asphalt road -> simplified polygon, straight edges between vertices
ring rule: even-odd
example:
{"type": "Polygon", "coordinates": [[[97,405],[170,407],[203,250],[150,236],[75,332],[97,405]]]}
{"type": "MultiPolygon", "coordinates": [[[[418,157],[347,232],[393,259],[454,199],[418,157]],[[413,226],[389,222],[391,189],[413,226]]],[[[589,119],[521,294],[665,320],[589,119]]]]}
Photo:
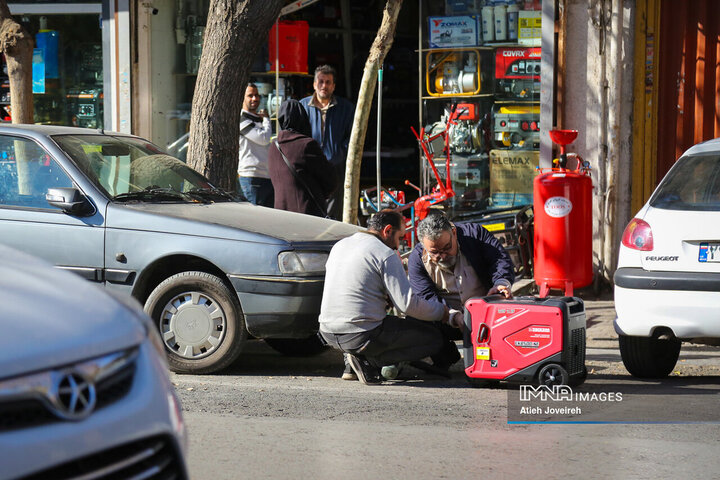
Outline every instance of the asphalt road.
{"type": "Polygon", "coordinates": [[[586,301],[589,376],[585,384],[577,390],[587,393],[622,394],[622,402],[580,402],[584,414],[564,416],[560,420],[616,423],[528,424],[555,416],[518,416],[523,423],[508,424],[509,405],[518,398],[518,386],[501,385],[495,388],[470,388],[458,364],[451,380],[432,376],[408,367],[397,380],[374,386],[339,380],[343,366],[340,354],[331,350],[313,358],[285,358],[260,341],[251,341],[236,364],[218,376],[172,375],[181,398],[190,440],[188,461],[192,479],[278,478],[282,479],[369,478],[429,479],[444,478],[557,478],[571,474],[586,478],[670,478],[680,475],[690,478],[717,478],[720,465],[720,414],[717,410],[720,391],[720,348],[684,346],[675,373],[663,381],[640,381],[629,376],[622,366],[612,325],[612,301],[586,301]]]}

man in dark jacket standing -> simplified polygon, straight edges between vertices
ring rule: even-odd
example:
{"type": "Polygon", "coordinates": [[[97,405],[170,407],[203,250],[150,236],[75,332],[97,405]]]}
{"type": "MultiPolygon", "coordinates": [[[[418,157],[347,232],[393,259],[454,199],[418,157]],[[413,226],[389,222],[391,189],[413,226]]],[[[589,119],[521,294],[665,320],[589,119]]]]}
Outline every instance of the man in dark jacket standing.
{"type": "Polygon", "coordinates": [[[307,113],[297,100],[289,99],[281,105],[278,117],[280,129],[277,140],[269,148],[268,161],[269,173],[274,190],[274,208],[317,216],[326,216],[325,200],[336,186],[336,180],[331,168],[316,141],[310,137],[310,126],[307,113]]]}
{"type": "Polygon", "coordinates": [[[414,292],[427,300],[439,300],[455,310],[461,310],[464,304],[469,298],[502,293],[507,298],[512,298],[511,287],[514,280],[513,264],[508,254],[496,238],[481,225],[473,223],[453,225],[444,213],[436,213],[428,216],[418,224],[417,231],[419,242],[411,253],[408,262],[409,281],[414,292]]]}
{"type": "Polygon", "coordinates": [[[336,76],[336,70],[328,64],[316,67],[313,84],[314,90],[313,95],[303,98],[300,102],[308,113],[313,137],[320,145],[325,156],[334,168],[338,187],[328,202],[328,215],[337,220],[341,220],[342,216],[344,190],[342,186],[344,182],[347,151],[352,128],[354,113],[354,107],[352,103],[345,99],[334,95],[336,76]]]}

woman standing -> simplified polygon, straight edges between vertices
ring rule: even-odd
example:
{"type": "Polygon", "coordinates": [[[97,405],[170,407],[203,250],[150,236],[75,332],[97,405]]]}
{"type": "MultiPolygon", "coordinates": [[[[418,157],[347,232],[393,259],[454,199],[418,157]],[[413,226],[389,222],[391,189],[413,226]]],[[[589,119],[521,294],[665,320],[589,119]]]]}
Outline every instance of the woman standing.
{"type": "Polygon", "coordinates": [[[277,140],[270,146],[268,162],[270,176],[275,192],[274,208],[325,217],[326,213],[326,200],[336,187],[336,181],[333,167],[325,158],[320,146],[311,136],[311,128],[306,110],[297,100],[289,99],[281,105],[278,117],[280,129],[277,140]]]}

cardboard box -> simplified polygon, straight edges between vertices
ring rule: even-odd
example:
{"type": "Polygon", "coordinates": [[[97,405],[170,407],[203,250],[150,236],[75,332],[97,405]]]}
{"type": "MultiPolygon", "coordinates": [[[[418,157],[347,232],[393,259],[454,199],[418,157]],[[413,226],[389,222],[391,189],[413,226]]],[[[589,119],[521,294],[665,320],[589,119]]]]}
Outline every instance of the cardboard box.
{"type": "Polygon", "coordinates": [[[472,15],[479,14],[482,6],[482,0],[446,0],[445,13],[446,16],[463,15],[472,15]]]}
{"type": "Polygon", "coordinates": [[[519,205],[532,204],[533,198],[533,180],[537,174],[536,169],[539,164],[539,150],[502,150],[496,149],[489,152],[490,194],[492,207],[499,208],[519,205]]]}
{"type": "Polygon", "coordinates": [[[467,16],[433,17],[428,17],[429,27],[429,44],[430,48],[460,47],[473,46],[477,46],[479,41],[479,31],[477,17],[473,15],[467,16]]]}
{"type": "Polygon", "coordinates": [[[537,10],[521,10],[519,13],[518,28],[518,42],[520,45],[535,46],[541,46],[542,33],[541,32],[541,11],[537,10]]]}

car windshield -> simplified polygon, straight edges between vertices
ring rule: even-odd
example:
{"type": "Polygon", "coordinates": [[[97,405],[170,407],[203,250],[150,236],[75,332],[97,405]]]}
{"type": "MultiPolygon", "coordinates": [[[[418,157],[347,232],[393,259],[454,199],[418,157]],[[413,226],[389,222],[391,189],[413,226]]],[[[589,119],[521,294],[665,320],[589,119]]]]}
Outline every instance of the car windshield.
{"type": "Polygon", "coordinates": [[[720,155],[698,155],[681,158],[663,180],[650,201],[651,207],[674,210],[689,210],[720,211],[720,155]]]}
{"type": "Polygon", "coordinates": [[[144,140],[130,137],[105,135],[57,135],[52,138],[84,173],[114,201],[175,202],[189,202],[228,201],[233,199],[229,195],[211,185],[208,180],[179,160],[164,153],[156,146],[144,140]]]}

